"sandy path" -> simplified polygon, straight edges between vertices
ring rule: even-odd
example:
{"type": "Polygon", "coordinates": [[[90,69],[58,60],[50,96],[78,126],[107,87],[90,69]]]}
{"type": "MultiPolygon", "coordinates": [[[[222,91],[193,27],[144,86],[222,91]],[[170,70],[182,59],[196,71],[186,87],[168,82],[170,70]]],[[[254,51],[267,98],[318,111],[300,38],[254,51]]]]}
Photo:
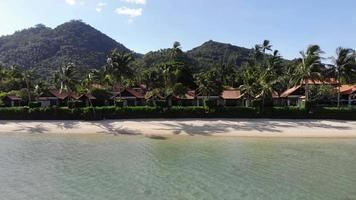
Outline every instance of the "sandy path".
{"type": "Polygon", "coordinates": [[[134,135],[145,135],[149,136],[156,135],[160,136],[175,135],[183,135],[224,136],[251,137],[316,137],[335,138],[356,137],[356,121],[319,120],[279,120],[257,119],[238,119],[234,120],[228,119],[213,119],[199,120],[193,119],[171,120],[165,120],[127,120],[105,121],[92,122],[74,121],[0,121],[0,134],[9,133],[55,134],[106,134],[119,135],[123,134],[134,135]]]}

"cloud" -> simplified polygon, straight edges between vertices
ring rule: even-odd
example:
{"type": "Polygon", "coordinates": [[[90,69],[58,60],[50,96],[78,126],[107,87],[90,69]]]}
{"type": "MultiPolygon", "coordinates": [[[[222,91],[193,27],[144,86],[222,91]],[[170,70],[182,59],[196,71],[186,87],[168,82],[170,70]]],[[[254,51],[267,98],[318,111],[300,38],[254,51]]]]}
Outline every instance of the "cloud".
{"type": "Polygon", "coordinates": [[[78,4],[83,5],[85,4],[85,1],[83,0],[65,0],[65,4],[66,3],[69,5],[73,6],[78,4]]]}
{"type": "Polygon", "coordinates": [[[138,4],[145,5],[146,4],[146,0],[120,0],[127,3],[138,4]]]}
{"type": "Polygon", "coordinates": [[[100,2],[98,3],[97,3],[96,7],[96,11],[99,12],[101,12],[103,9],[107,4],[107,3],[100,2]]]}
{"type": "Polygon", "coordinates": [[[131,18],[137,17],[142,15],[143,9],[141,8],[136,9],[124,7],[120,7],[115,10],[116,13],[120,15],[125,15],[130,17],[131,18]]]}
{"type": "Polygon", "coordinates": [[[77,4],[77,0],[65,0],[66,3],[73,6],[77,4]]]}

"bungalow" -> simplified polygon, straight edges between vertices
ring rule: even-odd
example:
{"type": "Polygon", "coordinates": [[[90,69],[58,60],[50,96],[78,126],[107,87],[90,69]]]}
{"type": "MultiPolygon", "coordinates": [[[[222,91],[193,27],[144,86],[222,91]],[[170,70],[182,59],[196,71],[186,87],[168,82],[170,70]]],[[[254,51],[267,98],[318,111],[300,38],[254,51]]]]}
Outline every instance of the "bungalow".
{"type": "Polygon", "coordinates": [[[58,98],[58,104],[56,105],[67,105],[67,103],[71,97],[70,93],[66,92],[61,92],[58,90],[52,90],[49,92],[53,95],[58,98]]]}
{"type": "Polygon", "coordinates": [[[215,106],[216,104],[217,106],[222,104],[221,99],[221,97],[217,95],[207,96],[206,96],[199,95],[195,96],[195,101],[194,105],[197,106],[204,106],[205,104],[205,100],[208,100],[214,102],[215,106]]]}
{"type": "Polygon", "coordinates": [[[341,103],[341,104],[354,105],[356,104],[356,85],[343,85],[340,87],[341,103]]]}
{"type": "MultiPolygon", "coordinates": [[[[277,91],[273,91],[272,93],[272,97],[271,95],[267,100],[266,98],[265,105],[267,104],[276,105],[281,105],[282,103],[280,96],[277,91]],[[273,97],[272,98],[272,99],[269,98],[273,97]],[[266,102],[267,101],[269,102],[266,102]]],[[[262,95],[262,92],[261,94],[255,97],[257,99],[261,99],[262,95]]]]}
{"type": "Polygon", "coordinates": [[[38,98],[38,102],[42,103],[41,104],[41,108],[42,107],[59,106],[60,104],[59,93],[54,91],[49,91],[44,93],[38,98]]]}
{"type": "Polygon", "coordinates": [[[187,91],[187,93],[183,96],[177,97],[179,96],[174,96],[172,100],[172,105],[175,106],[191,106],[195,105],[195,92],[194,90],[191,90],[187,91]]]}
{"type": "Polygon", "coordinates": [[[244,99],[243,101],[243,96],[244,96],[239,89],[231,88],[230,88],[223,91],[220,97],[223,103],[223,105],[228,106],[237,106],[245,104],[244,99]]]}
{"type": "Polygon", "coordinates": [[[145,105],[145,94],[140,91],[130,88],[122,89],[122,90],[118,92],[113,92],[113,94],[112,99],[115,100],[120,99],[124,101],[124,106],[140,106],[145,105]]]}
{"type": "Polygon", "coordinates": [[[18,97],[14,95],[10,95],[3,97],[3,99],[2,100],[4,104],[8,107],[16,107],[21,106],[22,98],[18,97]]]}
{"type": "Polygon", "coordinates": [[[245,103],[243,97],[244,96],[239,89],[234,88],[224,89],[223,92],[219,95],[205,96],[201,96],[199,95],[195,96],[195,104],[193,105],[199,106],[203,106],[204,104],[204,100],[209,99],[209,100],[214,102],[214,104],[218,106],[222,105],[227,106],[236,106],[241,105],[245,103]]]}
{"type": "Polygon", "coordinates": [[[75,94],[72,94],[71,96],[74,100],[83,102],[86,106],[90,106],[94,104],[93,103],[96,99],[97,98],[92,95],[88,93],[86,94],[79,95],[75,94]]]}
{"type": "MultiPolygon", "coordinates": [[[[303,102],[305,101],[305,86],[307,82],[305,81],[304,80],[303,84],[298,85],[291,88],[290,88],[281,94],[280,96],[282,100],[282,104],[284,105],[291,106],[295,106],[299,105],[303,102]]],[[[319,80],[308,80],[308,84],[311,86],[320,85],[331,85],[335,87],[335,88],[339,86],[339,82],[337,80],[333,79],[328,79],[323,81],[319,80]]]]}

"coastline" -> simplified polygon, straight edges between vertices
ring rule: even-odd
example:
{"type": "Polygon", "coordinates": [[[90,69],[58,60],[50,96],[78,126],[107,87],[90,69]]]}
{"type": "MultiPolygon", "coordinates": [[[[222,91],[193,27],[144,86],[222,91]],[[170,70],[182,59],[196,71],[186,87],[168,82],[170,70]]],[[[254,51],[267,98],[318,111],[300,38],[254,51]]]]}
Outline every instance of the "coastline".
{"type": "Polygon", "coordinates": [[[356,138],[356,121],[328,120],[286,120],[264,119],[176,119],[172,120],[158,119],[137,119],[133,120],[110,120],[89,122],[85,121],[0,121],[0,134],[62,134],[66,135],[89,134],[116,135],[114,136],[125,135],[162,136],[172,136],[176,135],[189,136],[211,136],[234,137],[254,137],[279,138],[356,138]]]}

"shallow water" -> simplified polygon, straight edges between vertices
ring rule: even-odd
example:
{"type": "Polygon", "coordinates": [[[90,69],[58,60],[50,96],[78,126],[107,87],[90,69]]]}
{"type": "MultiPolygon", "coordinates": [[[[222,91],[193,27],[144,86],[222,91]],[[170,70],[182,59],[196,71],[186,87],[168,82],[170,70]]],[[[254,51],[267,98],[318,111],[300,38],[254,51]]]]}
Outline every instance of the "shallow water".
{"type": "Polygon", "coordinates": [[[168,200],[177,199],[286,199],[338,199],[342,200],[351,199],[356,199],[356,140],[352,139],[258,139],[236,138],[189,137],[156,138],[134,137],[90,136],[11,135],[0,135],[0,199],[13,200],[27,199],[42,200],[52,199],[69,200],[136,199],[168,200]]]}

